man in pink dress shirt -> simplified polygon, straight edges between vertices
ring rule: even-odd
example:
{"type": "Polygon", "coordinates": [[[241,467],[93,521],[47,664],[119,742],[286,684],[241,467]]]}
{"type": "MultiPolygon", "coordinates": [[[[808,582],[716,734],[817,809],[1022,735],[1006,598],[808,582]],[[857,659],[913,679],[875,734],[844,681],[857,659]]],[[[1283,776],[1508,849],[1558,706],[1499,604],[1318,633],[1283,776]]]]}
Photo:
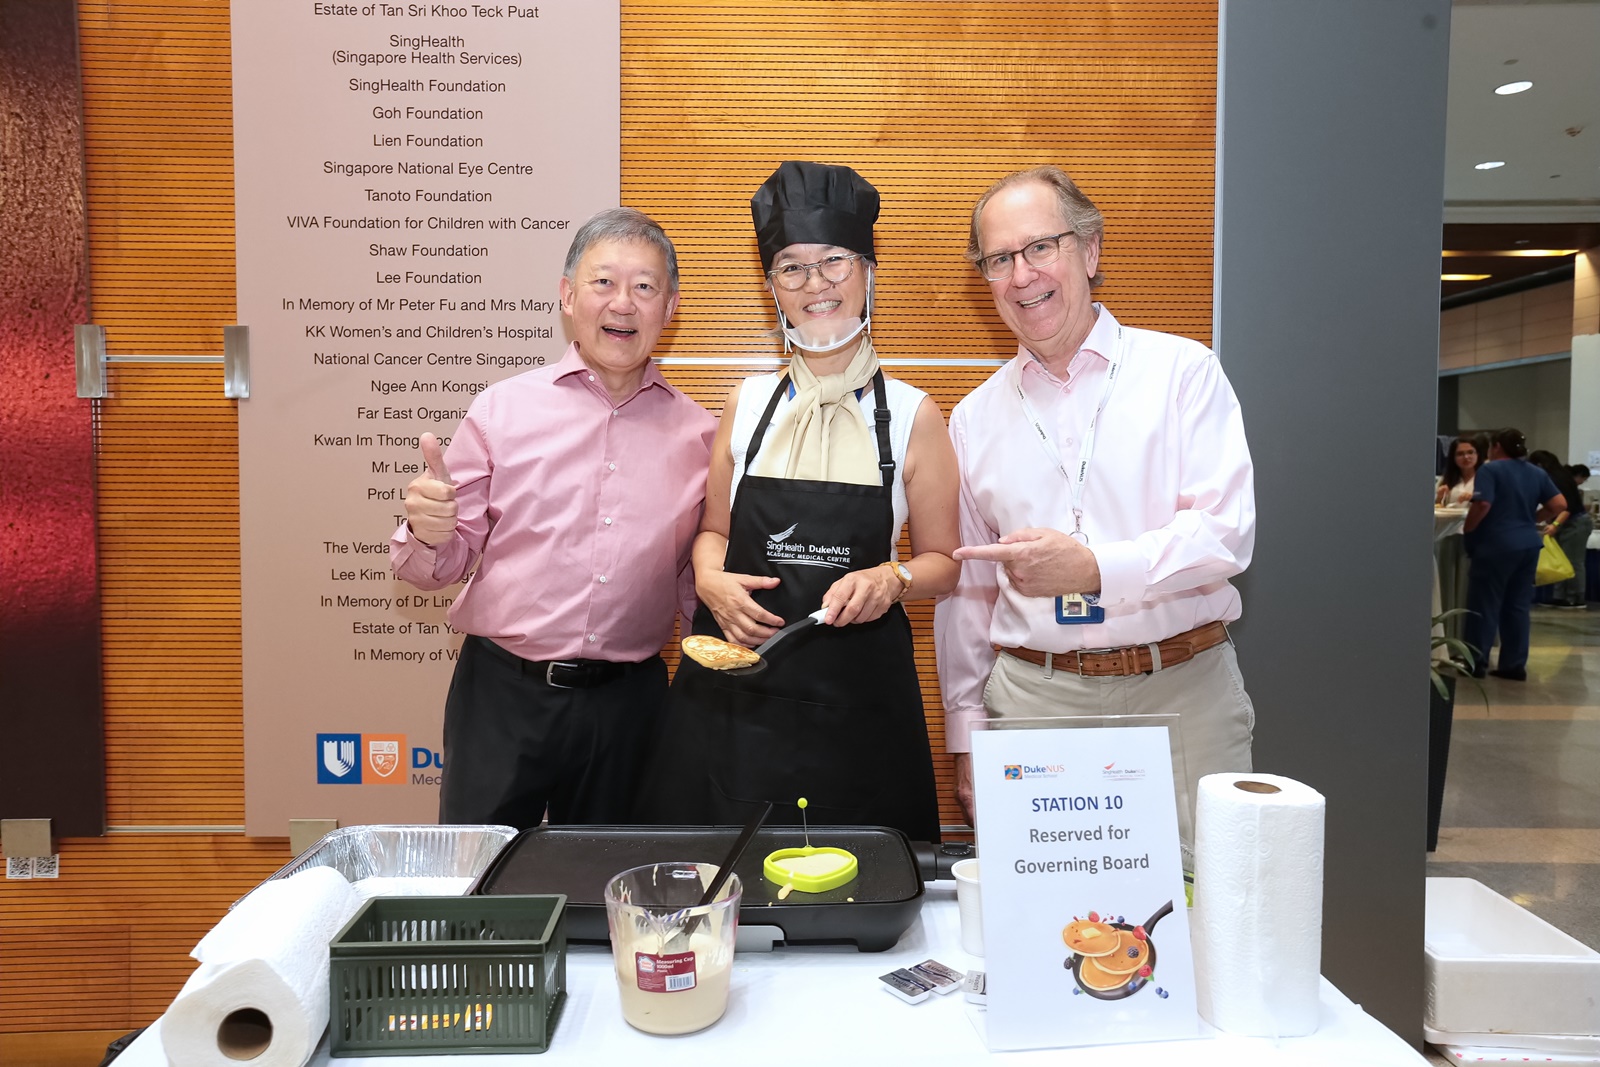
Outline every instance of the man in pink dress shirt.
{"type": "Polygon", "coordinates": [[[448,611],[451,627],[466,633],[446,702],[440,822],[537,825],[548,811],[550,823],[626,822],[656,719],[664,706],[668,674],[658,652],[670,638],[676,613],[691,617],[695,602],[689,550],[702,514],[714,419],[664,379],[649,358],[679,301],[676,250],[657,223],[635,210],[620,208],[598,213],[575,233],[560,283],[561,305],[576,337],[560,362],[491,385],[476,398],[445,452],[431,433],[421,436],[425,470],[406,490],[406,520],[391,538],[391,566],[396,576],[426,591],[452,586],[474,571],[448,611]]]}
{"type": "Polygon", "coordinates": [[[956,757],[958,798],[972,815],[971,729],[990,718],[1179,713],[1183,764],[1175,769],[1183,847],[1191,848],[1195,782],[1206,773],[1249,770],[1253,713],[1224,624],[1240,617],[1240,597],[1227,580],[1248,566],[1254,539],[1253,474],[1238,403],[1214,353],[1190,339],[1123,326],[1090,296],[1103,277],[1097,270],[1104,222],[1097,209],[1059,168],[1045,167],[1008,176],[990,189],[974,208],[968,254],[988,282],[999,314],[1020,342],[1017,356],[957,405],[949,425],[961,470],[962,577],[956,591],[937,607],[935,633],[947,723],[946,746],[956,757]]]}

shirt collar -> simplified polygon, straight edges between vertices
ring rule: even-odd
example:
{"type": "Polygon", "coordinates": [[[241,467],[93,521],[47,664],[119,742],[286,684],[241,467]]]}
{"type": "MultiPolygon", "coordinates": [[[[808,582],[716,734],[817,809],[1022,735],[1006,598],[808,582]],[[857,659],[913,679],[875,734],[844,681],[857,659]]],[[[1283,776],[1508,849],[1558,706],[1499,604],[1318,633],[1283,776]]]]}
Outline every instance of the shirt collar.
{"type": "MultiPolygon", "coordinates": [[[[581,372],[587,374],[590,370],[583,360],[575,342],[571,342],[568,346],[561,359],[554,368],[554,378],[560,380],[581,372]]],[[[670,388],[653,358],[646,363],[638,392],[654,387],[670,388]]]]}
{"type": "MultiPolygon", "coordinates": [[[[1099,358],[1109,364],[1120,327],[1112,314],[1102,304],[1094,303],[1097,313],[1095,322],[1079,349],[1068,365],[1068,374],[1070,378],[1078,373],[1086,354],[1099,358]]],[[[1018,346],[1024,372],[1040,374],[1052,380],[1056,380],[1037,356],[1024,346],[1018,346]]]]}

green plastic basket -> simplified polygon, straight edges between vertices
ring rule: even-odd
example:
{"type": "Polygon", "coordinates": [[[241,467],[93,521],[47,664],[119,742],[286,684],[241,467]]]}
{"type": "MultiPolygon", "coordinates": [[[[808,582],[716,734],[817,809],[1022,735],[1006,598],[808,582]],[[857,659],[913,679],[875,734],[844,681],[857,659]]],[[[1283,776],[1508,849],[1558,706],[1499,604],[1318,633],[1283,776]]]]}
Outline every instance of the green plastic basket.
{"type": "Polygon", "coordinates": [[[467,1053],[542,1053],[548,1048],[566,992],[564,895],[376,898],[367,902],[330,944],[330,1051],[332,1056],[467,1053]]]}

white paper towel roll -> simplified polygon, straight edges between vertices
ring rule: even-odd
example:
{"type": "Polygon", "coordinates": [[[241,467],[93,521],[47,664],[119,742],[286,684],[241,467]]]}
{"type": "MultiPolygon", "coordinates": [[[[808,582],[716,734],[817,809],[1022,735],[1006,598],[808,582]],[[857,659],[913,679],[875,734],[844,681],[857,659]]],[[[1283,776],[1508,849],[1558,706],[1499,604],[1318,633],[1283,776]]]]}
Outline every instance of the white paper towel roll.
{"type": "Polygon", "coordinates": [[[262,885],[242,901],[202,939],[190,955],[202,962],[161,1019],[161,1041],[172,1067],[237,1067],[242,1059],[255,1067],[304,1067],[329,1020],[329,942],[360,906],[360,897],[341,873],[323,866],[262,885]]]}
{"type": "Polygon", "coordinates": [[[1201,1015],[1221,1030],[1242,1035],[1276,1037],[1301,1036],[1314,1032],[1318,1027],[1325,798],[1303,783],[1276,775],[1227,773],[1206,775],[1199,781],[1196,826],[1193,928],[1201,1015]]]}

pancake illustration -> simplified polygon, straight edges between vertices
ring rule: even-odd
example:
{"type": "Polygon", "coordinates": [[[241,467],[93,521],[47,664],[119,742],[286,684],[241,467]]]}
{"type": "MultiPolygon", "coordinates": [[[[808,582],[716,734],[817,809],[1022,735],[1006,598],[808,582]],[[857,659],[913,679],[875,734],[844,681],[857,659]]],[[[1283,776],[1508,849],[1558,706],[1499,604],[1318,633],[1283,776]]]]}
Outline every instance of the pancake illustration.
{"type": "Polygon", "coordinates": [[[1084,958],[1079,966],[1078,975],[1080,981],[1088,988],[1104,992],[1120,988],[1131,979],[1132,973],[1113,973],[1103,969],[1098,958],[1084,958]]]}
{"type": "Polygon", "coordinates": [[[1095,958],[1094,962],[1100,970],[1126,978],[1147,964],[1149,956],[1148,942],[1135,936],[1132,931],[1117,929],[1118,944],[1116,950],[1107,955],[1095,958]]]}
{"type": "Polygon", "coordinates": [[[1062,938],[1067,947],[1074,952],[1087,957],[1096,957],[1108,955],[1116,951],[1119,941],[1118,931],[1110,924],[1091,919],[1075,919],[1062,930],[1062,938]]]}
{"type": "Polygon", "coordinates": [[[1062,939],[1073,952],[1062,964],[1077,982],[1072,994],[1086,994],[1091,1000],[1113,1001],[1134,995],[1150,986],[1158,998],[1167,999],[1168,991],[1154,985],[1158,954],[1152,935],[1156,924],[1174,909],[1170,899],[1142,924],[1129,923],[1121,914],[1091,911],[1086,918],[1075,917],[1062,931],[1062,939]]]}

